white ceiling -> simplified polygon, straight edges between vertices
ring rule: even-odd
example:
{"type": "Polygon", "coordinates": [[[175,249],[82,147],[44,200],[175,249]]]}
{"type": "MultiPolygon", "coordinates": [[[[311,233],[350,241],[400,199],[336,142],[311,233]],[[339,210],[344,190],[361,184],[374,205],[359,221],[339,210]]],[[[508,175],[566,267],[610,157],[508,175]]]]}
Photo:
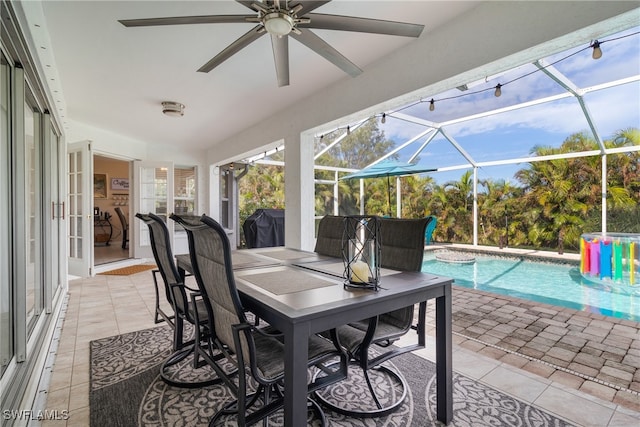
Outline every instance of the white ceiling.
{"type": "MultiPolygon", "coordinates": [[[[162,144],[179,144],[187,149],[205,149],[342,79],[351,78],[331,63],[291,38],[290,45],[290,86],[278,88],[269,37],[262,37],[208,74],[195,71],[256,24],[212,24],[127,28],[119,23],[120,19],[219,14],[250,14],[250,9],[233,1],[43,1],[42,5],[43,23],[37,23],[43,30],[38,44],[51,44],[41,50],[46,71],[52,69],[53,86],[59,85],[56,102],[63,119],[85,123],[143,141],[162,144]],[[186,105],[184,118],[172,118],[161,115],[161,101],[176,101],[186,105]]],[[[418,1],[358,1],[334,0],[313,12],[409,22],[426,25],[421,37],[429,37],[429,32],[473,8],[478,2],[418,1]]],[[[313,30],[321,37],[366,72],[368,66],[415,39],[402,37],[323,30],[313,30]]]]}

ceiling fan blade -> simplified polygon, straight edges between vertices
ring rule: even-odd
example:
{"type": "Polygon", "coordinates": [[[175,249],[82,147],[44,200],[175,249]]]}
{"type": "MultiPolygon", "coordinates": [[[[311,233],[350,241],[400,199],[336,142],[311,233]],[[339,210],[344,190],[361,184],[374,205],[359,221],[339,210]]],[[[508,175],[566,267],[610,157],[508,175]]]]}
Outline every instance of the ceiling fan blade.
{"type": "Polygon", "coordinates": [[[310,23],[302,23],[298,24],[298,28],[309,28],[348,31],[411,37],[419,37],[424,28],[424,25],[391,21],[338,15],[320,14],[308,14],[303,17],[310,18],[310,23]]]}
{"type": "Polygon", "coordinates": [[[156,18],[132,19],[117,21],[126,27],[139,27],[150,26],[173,25],[201,24],[222,23],[242,23],[247,22],[247,18],[255,18],[255,15],[205,15],[201,16],[166,17],[156,18]]]}
{"type": "Polygon", "coordinates": [[[351,76],[354,77],[362,73],[362,70],[350,61],[331,46],[315,34],[309,30],[301,30],[301,34],[290,33],[291,36],[326,59],[351,76]]]}
{"type": "Polygon", "coordinates": [[[289,60],[288,37],[286,36],[280,37],[275,35],[271,35],[271,39],[278,83],[278,87],[289,86],[289,60]]]}
{"type": "Polygon", "coordinates": [[[259,31],[262,27],[262,25],[258,25],[239,38],[196,71],[201,72],[209,72],[216,67],[242,49],[266,33],[263,31],[259,31]]]}

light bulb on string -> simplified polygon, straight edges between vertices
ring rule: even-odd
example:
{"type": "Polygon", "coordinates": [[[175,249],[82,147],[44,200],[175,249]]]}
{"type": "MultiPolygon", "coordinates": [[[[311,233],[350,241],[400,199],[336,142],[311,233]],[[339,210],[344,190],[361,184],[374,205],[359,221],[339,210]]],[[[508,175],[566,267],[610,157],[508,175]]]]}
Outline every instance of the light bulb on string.
{"type": "Polygon", "coordinates": [[[496,88],[495,86],[495,91],[494,93],[495,97],[500,97],[502,93],[501,90],[502,85],[501,84],[497,84],[496,88]]]}
{"type": "Polygon", "coordinates": [[[351,131],[350,132],[350,127],[348,124],[347,129],[347,135],[350,135],[351,131]]]}
{"type": "Polygon", "coordinates": [[[597,40],[596,40],[592,43],[591,47],[593,48],[592,57],[595,60],[600,59],[602,56],[602,51],[600,47],[600,42],[597,40]]]}
{"type": "Polygon", "coordinates": [[[382,114],[381,123],[384,124],[386,123],[386,113],[384,113],[382,114]]]}
{"type": "Polygon", "coordinates": [[[434,99],[431,99],[430,102],[429,109],[430,111],[434,111],[435,109],[435,104],[434,99]]]}

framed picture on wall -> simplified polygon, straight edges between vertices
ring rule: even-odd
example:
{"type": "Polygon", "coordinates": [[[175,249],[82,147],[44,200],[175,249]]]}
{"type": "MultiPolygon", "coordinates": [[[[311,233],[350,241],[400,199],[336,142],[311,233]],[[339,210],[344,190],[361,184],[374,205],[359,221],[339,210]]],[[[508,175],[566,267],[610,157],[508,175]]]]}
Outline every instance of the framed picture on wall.
{"type": "Polygon", "coordinates": [[[127,178],[112,178],[111,181],[111,189],[114,190],[129,190],[129,179],[127,178]]]}
{"type": "Polygon", "coordinates": [[[107,198],[107,174],[94,174],[94,198],[107,198]]]}

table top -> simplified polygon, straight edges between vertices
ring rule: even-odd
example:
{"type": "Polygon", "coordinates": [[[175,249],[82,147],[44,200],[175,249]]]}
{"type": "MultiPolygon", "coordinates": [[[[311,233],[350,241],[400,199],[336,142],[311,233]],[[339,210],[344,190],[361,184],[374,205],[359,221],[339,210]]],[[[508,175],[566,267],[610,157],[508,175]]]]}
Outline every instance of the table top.
{"type": "MultiPolygon", "coordinates": [[[[306,321],[320,317],[327,318],[328,323],[338,325],[350,317],[349,311],[357,309],[363,318],[400,308],[443,295],[444,287],[451,284],[452,279],[421,272],[402,272],[386,269],[381,270],[380,290],[356,289],[345,289],[342,274],[343,269],[341,260],[308,252],[280,247],[232,251],[232,260],[237,289],[243,296],[243,302],[250,310],[252,306],[268,306],[274,315],[291,323],[306,321]]],[[[189,255],[177,255],[178,266],[187,271],[191,269],[189,255]]],[[[318,331],[323,330],[323,326],[319,326],[318,331]]]]}
{"type": "MultiPolygon", "coordinates": [[[[316,326],[312,332],[316,332],[351,321],[358,320],[411,305],[418,302],[444,295],[444,287],[451,284],[452,279],[418,272],[398,272],[386,276],[381,279],[379,290],[357,289],[345,289],[342,278],[316,272],[294,265],[282,265],[263,268],[249,269],[235,272],[236,286],[243,295],[246,307],[251,309],[253,305],[268,306],[274,315],[291,323],[306,321],[311,319],[326,318],[326,323],[316,326]],[[358,312],[357,319],[352,318],[354,310],[358,312]],[[282,283],[277,284],[278,277],[282,283]]],[[[268,321],[276,321],[271,319],[264,319],[268,321]]]]}

